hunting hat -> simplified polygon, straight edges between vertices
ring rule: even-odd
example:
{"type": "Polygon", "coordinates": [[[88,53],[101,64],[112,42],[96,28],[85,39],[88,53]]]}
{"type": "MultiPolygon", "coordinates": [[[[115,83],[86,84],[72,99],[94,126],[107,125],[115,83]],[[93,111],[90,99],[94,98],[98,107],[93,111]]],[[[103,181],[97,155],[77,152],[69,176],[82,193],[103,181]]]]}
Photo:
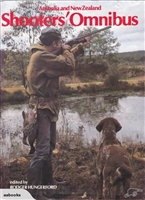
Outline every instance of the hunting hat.
{"type": "Polygon", "coordinates": [[[47,46],[48,45],[49,46],[53,41],[61,39],[61,33],[55,28],[51,27],[47,27],[41,31],[41,34],[39,38],[42,43],[43,44],[47,46]]]}

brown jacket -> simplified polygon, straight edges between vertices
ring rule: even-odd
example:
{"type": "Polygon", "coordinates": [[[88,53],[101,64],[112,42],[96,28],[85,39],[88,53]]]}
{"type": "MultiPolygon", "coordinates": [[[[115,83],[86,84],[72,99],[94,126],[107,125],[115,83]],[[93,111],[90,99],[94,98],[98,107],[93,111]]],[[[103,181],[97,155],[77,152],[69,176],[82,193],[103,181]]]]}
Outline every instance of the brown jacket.
{"type": "MultiPolygon", "coordinates": [[[[59,91],[59,77],[68,74],[73,71],[75,67],[75,63],[74,56],[72,53],[67,50],[64,50],[62,55],[57,56],[53,54],[48,52],[43,45],[39,44],[33,44],[31,47],[32,55],[29,64],[27,68],[27,81],[26,92],[30,95],[34,95],[40,97],[48,98],[53,99],[45,102],[39,102],[38,104],[38,108],[42,109],[46,108],[50,110],[50,115],[51,121],[57,121],[58,117],[59,109],[59,104],[57,99],[59,91]]],[[[30,97],[30,105],[34,105],[38,102],[33,99],[32,101],[30,97]]]]}

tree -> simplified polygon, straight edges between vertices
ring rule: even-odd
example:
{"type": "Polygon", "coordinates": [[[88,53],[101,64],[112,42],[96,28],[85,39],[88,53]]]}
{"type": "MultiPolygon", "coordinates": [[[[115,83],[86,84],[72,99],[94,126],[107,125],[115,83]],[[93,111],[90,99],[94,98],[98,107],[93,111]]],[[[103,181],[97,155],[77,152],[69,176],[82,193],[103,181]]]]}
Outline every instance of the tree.
{"type": "MultiPolygon", "coordinates": [[[[4,63],[3,72],[3,76],[6,80],[10,80],[19,81],[21,80],[22,85],[26,86],[25,85],[25,71],[27,64],[28,66],[29,59],[29,55],[28,51],[25,50],[21,50],[16,47],[15,46],[15,51],[11,50],[7,50],[6,53],[6,58],[4,63]]],[[[22,40],[20,44],[20,45],[22,49],[25,45],[22,40]]]]}
{"type": "MultiPolygon", "coordinates": [[[[88,54],[91,60],[92,55],[97,56],[99,55],[102,59],[105,59],[109,54],[113,54],[118,52],[118,49],[120,45],[121,44],[117,42],[117,38],[113,36],[114,32],[109,29],[106,30],[98,33],[97,33],[91,36],[91,39],[89,44],[88,44],[85,49],[87,55],[88,54]]],[[[83,35],[91,32],[98,29],[94,27],[88,27],[81,31],[79,35],[83,35]]]]}
{"type": "MultiPolygon", "coordinates": [[[[7,78],[11,78],[9,77],[16,79],[21,79],[23,84],[25,84],[25,75],[26,67],[28,63],[29,57],[28,51],[29,47],[32,43],[36,42],[40,34],[42,28],[45,28],[38,25],[34,26],[28,25],[26,26],[12,26],[10,31],[6,31],[3,36],[2,41],[5,46],[6,46],[7,52],[7,56],[5,60],[4,71],[4,77],[7,78]]],[[[53,6],[47,1],[43,2],[39,0],[37,1],[32,1],[26,0],[17,3],[17,7],[10,12],[12,12],[18,17],[26,16],[30,18],[35,16],[37,17],[41,15],[45,16],[50,17],[56,16],[56,15],[56,11],[51,10],[47,11],[39,9],[41,5],[42,6],[45,7],[49,6],[53,6]]],[[[66,39],[69,33],[70,35],[73,31],[73,27],[71,26],[66,22],[64,27],[59,29],[65,37],[66,39]]],[[[57,16],[61,15],[62,15],[62,13],[58,11],[57,16]]]]}
{"type": "MultiPolygon", "coordinates": [[[[8,31],[4,33],[3,40],[2,40],[5,45],[10,46],[14,46],[9,41],[12,37],[15,42],[16,42],[16,38],[20,39],[25,40],[26,44],[30,46],[32,43],[36,42],[40,34],[42,28],[44,28],[43,26],[39,25],[39,22],[38,25],[33,26],[29,25],[25,26],[12,26],[12,27],[11,31],[8,31]]],[[[41,10],[40,7],[41,6],[46,7],[54,5],[55,4],[51,4],[47,1],[43,1],[43,2],[39,0],[38,1],[34,1],[24,0],[26,1],[19,2],[17,3],[17,7],[14,9],[10,11],[16,14],[14,15],[19,17],[26,16],[30,18],[35,16],[36,17],[42,15],[45,17],[51,17],[56,16],[56,11],[50,10],[46,12],[45,10],[41,10]]],[[[59,28],[62,33],[65,37],[73,32],[73,27],[68,24],[67,21],[63,27],[59,28]]],[[[57,16],[62,16],[63,14],[62,12],[58,11],[57,12],[57,16]]],[[[35,24],[36,19],[34,19],[33,21],[35,24]]],[[[54,26],[58,28],[58,25],[57,24],[54,26]]]]}
{"type": "MultiPolygon", "coordinates": [[[[80,76],[85,76],[89,77],[89,74],[93,76],[94,77],[101,72],[104,77],[107,73],[109,74],[110,72],[110,70],[112,74],[112,70],[111,70],[112,66],[115,66],[115,69],[117,69],[116,67],[118,63],[117,57],[116,54],[120,45],[117,41],[117,39],[118,38],[114,37],[114,32],[109,29],[106,30],[98,33],[97,33],[91,36],[91,38],[90,43],[87,43],[85,47],[85,58],[81,59],[82,58],[77,58],[77,67],[76,65],[77,74],[80,76]],[[108,68],[108,72],[107,71],[108,68]]],[[[97,28],[93,27],[85,27],[79,34],[79,36],[84,35],[93,31],[97,30],[97,28]]]]}

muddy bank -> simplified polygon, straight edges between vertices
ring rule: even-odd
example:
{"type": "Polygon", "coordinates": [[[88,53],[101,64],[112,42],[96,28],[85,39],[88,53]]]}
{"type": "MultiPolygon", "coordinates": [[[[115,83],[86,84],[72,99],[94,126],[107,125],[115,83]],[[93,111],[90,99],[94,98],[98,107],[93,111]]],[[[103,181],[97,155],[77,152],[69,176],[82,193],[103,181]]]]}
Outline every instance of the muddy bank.
{"type": "MultiPolygon", "coordinates": [[[[61,198],[66,199],[97,199],[98,194],[97,191],[97,185],[96,158],[98,150],[98,146],[96,144],[86,147],[80,147],[70,148],[64,145],[60,146],[54,151],[53,156],[53,161],[54,177],[57,179],[62,179],[67,181],[68,185],[64,187],[64,186],[58,189],[59,196],[55,195],[55,199],[61,198]]],[[[144,192],[138,192],[136,197],[131,196],[126,199],[145,199],[145,149],[144,145],[138,144],[134,144],[132,145],[124,145],[124,147],[128,153],[133,169],[133,175],[131,179],[131,188],[135,188],[142,189],[144,192]]],[[[4,166],[1,160],[0,175],[1,180],[0,184],[0,188],[10,188],[10,182],[15,180],[19,181],[23,180],[27,181],[27,168],[29,168],[31,156],[25,156],[11,162],[9,166],[4,166]]]]}

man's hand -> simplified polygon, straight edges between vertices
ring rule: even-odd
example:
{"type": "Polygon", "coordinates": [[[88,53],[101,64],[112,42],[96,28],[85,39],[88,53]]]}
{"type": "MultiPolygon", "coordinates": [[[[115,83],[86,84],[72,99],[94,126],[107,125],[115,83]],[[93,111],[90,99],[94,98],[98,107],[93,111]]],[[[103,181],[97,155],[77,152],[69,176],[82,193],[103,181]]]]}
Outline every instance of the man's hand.
{"type": "Polygon", "coordinates": [[[85,37],[86,41],[86,42],[90,42],[90,37],[85,37]]]}
{"type": "Polygon", "coordinates": [[[90,42],[90,37],[85,37],[85,39],[86,41],[80,44],[82,44],[82,46],[84,46],[88,43],[90,42]]]}
{"type": "Polygon", "coordinates": [[[62,44],[62,49],[65,50],[70,50],[71,48],[71,46],[66,44],[62,44]]]}

